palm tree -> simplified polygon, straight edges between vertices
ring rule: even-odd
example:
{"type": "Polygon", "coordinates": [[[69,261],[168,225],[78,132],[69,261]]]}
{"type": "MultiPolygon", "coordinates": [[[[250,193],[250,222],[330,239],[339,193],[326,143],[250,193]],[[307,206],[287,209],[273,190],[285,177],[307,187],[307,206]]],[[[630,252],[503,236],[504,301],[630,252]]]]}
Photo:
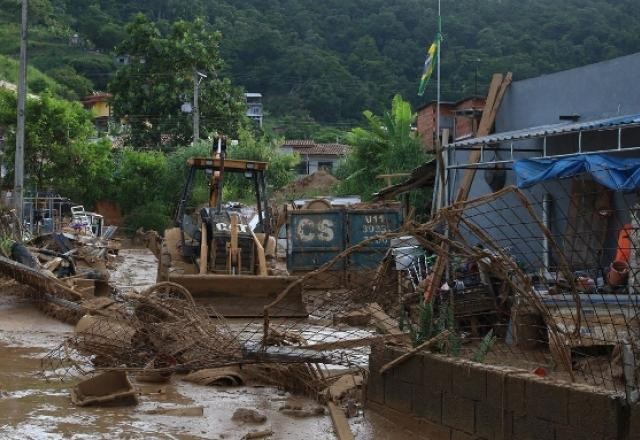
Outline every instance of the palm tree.
{"type": "Polygon", "coordinates": [[[368,128],[355,128],[347,134],[347,144],[351,145],[352,149],[338,170],[338,176],[342,181],[339,189],[342,194],[360,194],[365,200],[371,198],[372,193],[379,189],[382,182],[376,179],[376,175],[405,172],[409,172],[421,164],[427,159],[420,136],[412,130],[412,125],[415,120],[415,116],[412,112],[410,104],[399,95],[393,97],[391,109],[380,116],[375,115],[369,110],[362,112],[368,124],[368,128]]]}

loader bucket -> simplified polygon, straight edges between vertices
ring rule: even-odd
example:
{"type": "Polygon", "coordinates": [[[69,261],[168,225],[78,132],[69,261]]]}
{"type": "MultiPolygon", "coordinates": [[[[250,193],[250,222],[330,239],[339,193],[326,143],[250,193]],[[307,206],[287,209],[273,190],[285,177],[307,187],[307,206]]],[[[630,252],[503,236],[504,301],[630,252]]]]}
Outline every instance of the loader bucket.
{"type": "MultiPolygon", "coordinates": [[[[171,274],[168,281],[179,284],[188,289],[197,304],[211,306],[221,315],[225,317],[262,317],[264,313],[264,307],[274,301],[281,292],[298,278],[294,277],[284,276],[228,275],[211,274],[184,275],[171,274]]],[[[300,285],[293,287],[284,298],[270,309],[269,316],[274,317],[304,317],[309,316],[302,301],[302,290],[300,285]]]]}

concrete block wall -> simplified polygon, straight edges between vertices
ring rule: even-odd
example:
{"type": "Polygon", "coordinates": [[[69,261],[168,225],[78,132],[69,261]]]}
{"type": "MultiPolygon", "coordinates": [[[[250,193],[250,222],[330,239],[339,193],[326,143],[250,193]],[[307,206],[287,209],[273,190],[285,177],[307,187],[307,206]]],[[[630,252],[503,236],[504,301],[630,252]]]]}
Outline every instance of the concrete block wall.
{"type": "Polygon", "coordinates": [[[407,425],[418,426],[417,431],[430,440],[510,440],[582,440],[640,440],[640,404],[630,408],[624,404],[624,396],[608,394],[590,386],[559,383],[516,369],[491,366],[426,353],[415,355],[407,361],[381,375],[379,371],[381,366],[402,354],[401,350],[375,345],[370,356],[370,372],[366,392],[366,406],[407,425]]]}

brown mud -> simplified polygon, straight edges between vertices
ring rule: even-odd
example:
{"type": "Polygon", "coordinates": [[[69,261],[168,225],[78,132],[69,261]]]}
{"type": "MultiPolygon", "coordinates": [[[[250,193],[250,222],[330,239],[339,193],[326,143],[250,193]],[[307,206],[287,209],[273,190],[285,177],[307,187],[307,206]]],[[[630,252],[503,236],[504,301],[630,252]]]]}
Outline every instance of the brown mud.
{"type": "MultiPolygon", "coordinates": [[[[78,380],[44,379],[39,360],[73,331],[72,326],[57,321],[41,313],[23,293],[23,287],[10,282],[0,285],[0,415],[0,439],[121,439],[239,439],[255,429],[273,431],[272,439],[308,439],[327,440],[336,438],[328,414],[299,418],[292,417],[279,410],[293,398],[289,393],[272,386],[208,387],[188,383],[175,376],[169,384],[150,384],[134,383],[139,392],[140,404],[134,407],[77,407],[71,403],[69,391],[78,380]],[[255,409],[266,416],[266,421],[259,425],[244,423],[232,420],[233,413],[240,408],[255,409]],[[203,416],[162,415],[161,408],[186,408],[200,405],[203,409],[203,416]]],[[[119,289],[133,288],[139,290],[155,281],[155,257],[146,250],[134,249],[121,251],[122,262],[111,278],[119,289]]],[[[348,420],[357,439],[406,440],[418,437],[414,433],[406,432],[378,415],[366,412],[348,420]]],[[[295,396],[300,405],[312,407],[318,404],[311,399],[295,396]]]]}

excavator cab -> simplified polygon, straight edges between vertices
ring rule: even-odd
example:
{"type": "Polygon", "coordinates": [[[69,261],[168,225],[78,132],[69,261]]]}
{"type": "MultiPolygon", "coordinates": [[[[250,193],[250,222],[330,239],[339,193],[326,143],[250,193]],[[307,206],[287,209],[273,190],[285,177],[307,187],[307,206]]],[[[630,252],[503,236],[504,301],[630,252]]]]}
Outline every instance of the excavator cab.
{"type": "Polygon", "coordinates": [[[307,317],[299,285],[288,288],[298,278],[273,274],[274,268],[268,266],[268,262],[275,261],[275,239],[271,234],[269,212],[267,201],[265,172],[267,168],[267,162],[231,159],[226,159],[226,139],[220,137],[215,140],[211,157],[195,157],[188,160],[189,172],[175,215],[175,227],[166,230],[161,249],[157,281],[169,281],[177,283],[188,289],[197,303],[212,306],[218,314],[228,317],[246,317],[263,316],[265,306],[272,303],[285,289],[289,288],[285,296],[270,308],[270,317],[307,317]],[[240,173],[253,182],[256,198],[257,224],[253,226],[244,220],[234,207],[223,205],[222,194],[226,173],[240,173]],[[204,172],[209,186],[209,196],[208,205],[198,210],[196,216],[187,212],[197,172],[204,172]]]}

